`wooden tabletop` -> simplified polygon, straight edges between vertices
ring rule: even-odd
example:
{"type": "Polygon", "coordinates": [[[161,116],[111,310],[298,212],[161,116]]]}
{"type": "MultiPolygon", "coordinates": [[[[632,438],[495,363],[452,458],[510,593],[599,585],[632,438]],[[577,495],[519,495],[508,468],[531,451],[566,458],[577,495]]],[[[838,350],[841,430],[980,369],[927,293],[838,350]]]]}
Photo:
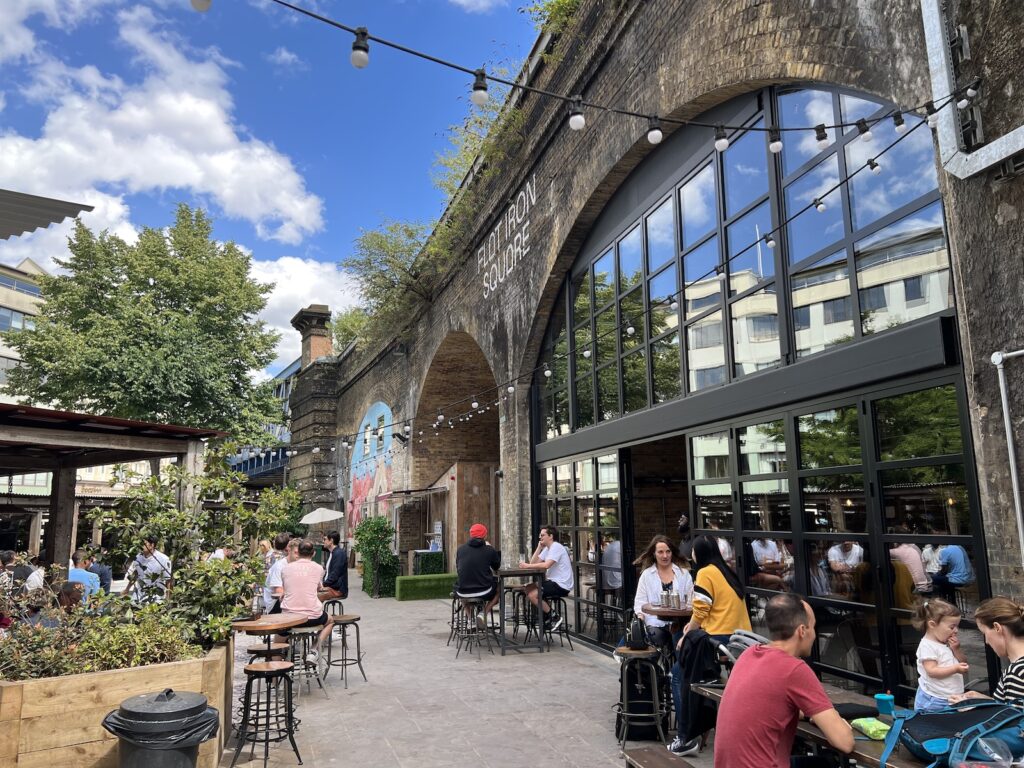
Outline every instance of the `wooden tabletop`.
{"type": "Polygon", "coordinates": [[[232,622],[232,628],[237,631],[243,631],[250,634],[267,634],[294,627],[304,623],[309,619],[305,615],[294,613],[278,613],[276,614],[265,614],[256,619],[244,620],[232,622]]]}
{"type": "Polygon", "coordinates": [[[523,568],[509,568],[497,570],[499,577],[535,577],[539,574],[545,573],[539,569],[523,568]]]}
{"type": "Polygon", "coordinates": [[[675,619],[690,618],[692,615],[692,608],[673,608],[647,603],[641,607],[642,612],[663,619],[675,619]]]}
{"type": "MultiPolygon", "coordinates": [[[[884,741],[867,740],[860,732],[854,731],[856,739],[853,752],[848,756],[859,764],[876,768],[882,768],[881,755],[884,749],[884,741]]],[[[855,703],[875,707],[875,702],[873,698],[829,685],[824,685],[825,692],[833,703],[855,703]]],[[[809,721],[801,720],[798,724],[797,731],[800,736],[827,748],[830,744],[820,729],[809,721]]],[[[892,768],[921,768],[924,764],[913,757],[904,749],[897,749],[888,759],[886,765],[892,768]]],[[[724,686],[694,685],[691,689],[700,695],[717,702],[721,702],[724,686]]]]}

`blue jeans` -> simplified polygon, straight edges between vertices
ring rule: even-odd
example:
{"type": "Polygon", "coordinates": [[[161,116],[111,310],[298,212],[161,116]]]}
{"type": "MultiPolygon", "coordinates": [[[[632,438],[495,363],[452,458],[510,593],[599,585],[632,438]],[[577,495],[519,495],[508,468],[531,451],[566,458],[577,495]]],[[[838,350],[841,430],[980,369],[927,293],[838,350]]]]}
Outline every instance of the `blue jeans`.
{"type": "MultiPolygon", "coordinates": [[[[678,661],[678,654],[676,655],[677,661],[672,665],[671,674],[671,684],[674,708],[675,708],[675,727],[678,738],[685,738],[686,734],[681,733],[682,691],[683,680],[681,667],[678,661]]],[[[724,644],[728,642],[730,635],[711,635],[711,638],[716,642],[724,644]]],[[[673,644],[673,649],[682,635],[681,631],[674,635],[673,644]]]]}
{"type": "Polygon", "coordinates": [[[923,688],[918,688],[915,698],[914,705],[915,711],[934,711],[947,708],[950,706],[947,699],[932,696],[925,692],[923,688]]]}

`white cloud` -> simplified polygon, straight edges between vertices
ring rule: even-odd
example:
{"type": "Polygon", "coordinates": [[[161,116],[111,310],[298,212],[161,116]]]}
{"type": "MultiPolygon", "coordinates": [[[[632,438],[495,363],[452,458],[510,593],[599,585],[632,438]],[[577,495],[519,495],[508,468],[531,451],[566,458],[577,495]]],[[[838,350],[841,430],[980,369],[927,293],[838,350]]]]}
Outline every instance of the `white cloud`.
{"type": "Polygon", "coordinates": [[[275,284],[261,318],[271,327],[281,333],[276,360],[267,370],[273,374],[300,356],[301,344],[299,334],[290,324],[291,318],[301,309],[311,304],[326,304],[334,314],[359,302],[358,287],[353,278],[343,272],[338,265],[294,256],[287,256],[274,260],[252,260],[252,277],[261,282],[275,284]]]}
{"type": "Polygon", "coordinates": [[[306,69],[306,64],[298,55],[282,46],[272,52],[264,55],[264,58],[274,65],[283,69],[294,70],[306,69]]]}
{"type": "Polygon", "coordinates": [[[448,1],[468,12],[475,13],[487,13],[495,8],[507,5],[507,0],[450,0],[448,1]]]}
{"type": "Polygon", "coordinates": [[[121,0],[3,0],[3,22],[0,26],[0,63],[15,61],[21,59],[33,60],[42,55],[42,49],[35,35],[26,23],[30,17],[39,16],[48,27],[68,32],[84,20],[101,10],[102,6],[121,0]]]}
{"type": "MultiPolygon", "coordinates": [[[[232,118],[233,105],[226,68],[234,65],[214,51],[194,52],[168,32],[150,9],[140,6],[118,12],[116,18],[119,40],[132,51],[141,81],[129,83],[92,66],[73,68],[52,56],[39,53],[22,93],[30,99],[51,107],[37,139],[10,133],[0,136],[0,185],[27,192],[90,202],[82,190],[101,198],[182,189],[217,207],[228,217],[250,221],[259,237],[294,245],[323,228],[322,200],[308,191],[290,159],[269,143],[248,135],[232,118]]],[[[68,4],[71,0],[37,0],[42,5],[68,4]]]]}

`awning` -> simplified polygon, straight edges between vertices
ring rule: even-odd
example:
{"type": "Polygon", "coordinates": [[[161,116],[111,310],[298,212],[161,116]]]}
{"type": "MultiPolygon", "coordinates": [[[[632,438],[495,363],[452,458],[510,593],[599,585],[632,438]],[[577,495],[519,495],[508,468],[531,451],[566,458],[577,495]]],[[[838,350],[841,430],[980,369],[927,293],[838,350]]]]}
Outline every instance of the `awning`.
{"type": "Polygon", "coordinates": [[[0,189],[0,241],[58,223],[69,217],[77,217],[82,211],[89,212],[93,210],[93,206],[0,189]]]}

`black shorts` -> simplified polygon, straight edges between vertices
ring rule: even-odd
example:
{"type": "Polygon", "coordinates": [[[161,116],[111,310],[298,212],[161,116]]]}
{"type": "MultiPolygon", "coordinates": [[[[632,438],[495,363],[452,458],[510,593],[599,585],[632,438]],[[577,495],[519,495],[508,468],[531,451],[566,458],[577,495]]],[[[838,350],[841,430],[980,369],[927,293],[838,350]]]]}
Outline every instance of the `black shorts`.
{"type": "Polygon", "coordinates": [[[487,602],[494,598],[497,593],[497,587],[496,585],[483,594],[470,596],[461,594],[456,590],[456,596],[463,599],[481,600],[487,602]]]}
{"type": "Polygon", "coordinates": [[[328,615],[325,611],[319,618],[309,619],[304,623],[291,628],[292,629],[298,629],[302,628],[322,626],[326,624],[328,619],[328,615]]]}
{"type": "Polygon", "coordinates": [[[566,597],[569,593],[569,590],[565,589],[556,583],[545,578],[542,585],[542,595],[546,598],[566,597]]]}

